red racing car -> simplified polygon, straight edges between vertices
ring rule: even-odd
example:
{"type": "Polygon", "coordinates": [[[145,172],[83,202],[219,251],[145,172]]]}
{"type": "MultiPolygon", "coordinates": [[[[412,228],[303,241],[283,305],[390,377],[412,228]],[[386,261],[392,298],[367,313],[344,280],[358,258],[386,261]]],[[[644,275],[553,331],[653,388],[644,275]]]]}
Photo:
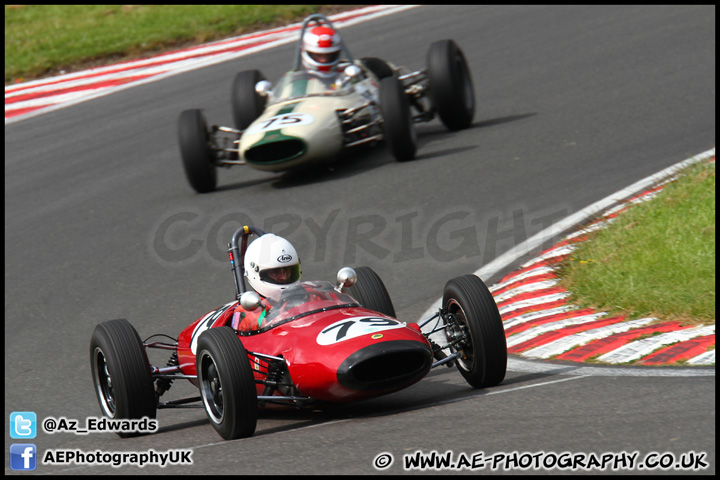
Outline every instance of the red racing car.
{"type": "Polygon", "coordinates": [[[103,414],[114,419],[155,418],[157,409],[196,406],[201,402],[212,425],[225,440],[251,436],[255,431],[259,408],[274,405],[301,407],[352,402],[379,396],[406,388],[422,379],[432,368],[453,362],[473,388],[491,387],[503,381],[506,372],[507,352],[503,325],[493,297],[479,277],[468,274],[448,281],[444,290],[442,306],[434,315],[418,324],[397,321],[392,302],[382,281],[369,267],[343,268],[338,272],[338,286],[325,281],[300,282],[283,290],[279,296],[263,298],[245,286],[244,258],[250,235],[264,235],[260,229],[243,227],[232,236],[229,251],[237,292],[235,300],[208,313],[185,328],[174,343],[151,341],[155,335],[143,342],[132,325],[124,318],[97,324],[91,339],[90,357],[94,387],[103,414]],[[186,379],[199,388],[199,396],[163,402],[161,397],[176,379],[186,379]],[[240,305],[247,312],[262,311],[262,327],[249,331],[233,329],[233,316],[240,305]],[[167,366],[154,366],[148,361],[147,348],[166,349],[172,352],[167,366]]]}

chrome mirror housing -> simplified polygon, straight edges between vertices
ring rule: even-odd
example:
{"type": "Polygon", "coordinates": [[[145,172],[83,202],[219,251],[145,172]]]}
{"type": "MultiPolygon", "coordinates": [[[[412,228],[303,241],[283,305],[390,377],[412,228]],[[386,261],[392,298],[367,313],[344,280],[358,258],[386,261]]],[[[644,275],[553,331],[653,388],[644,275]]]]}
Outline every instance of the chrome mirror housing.
{"type": "Polygon", "coordinates": [[[362,74],[362,69],[358,66],[353,64],[348,66],[344,69],[344,73],[347,77],[351,78],[359,76],[362,74]]]}
{"type": "Polygon", "coordinates": [[[246,291],[241,295],[240,300],[240,306],[247,311],[253,311],[262,306],[262,301],[260,296],[256,292],[250,291],[246,291]]]}
{"type": "Polygon", "coordinates": [[[345,68],[343,72],[345,76],[342,79],[340,83],[341,88],[345,87],[356,79],[362,79],[362,69],[358,66],[353,64],[345,68]]]}
{"type": "Polygon", "coordinates": [[[268,97],[272,89],[272,83],[266,80],[262,80],[255,85],[255,90],[257,94],[263,97],[268,97]]]}
{"type": "Polygon", "coordinates": [[[355,270],[349,267],[343,267],[338,271],[337,278],[338,285],[337,290],[341,292],[343,288],[348,287],[352,287],[356,283],[357,279],[357,274],[355,270]]]}

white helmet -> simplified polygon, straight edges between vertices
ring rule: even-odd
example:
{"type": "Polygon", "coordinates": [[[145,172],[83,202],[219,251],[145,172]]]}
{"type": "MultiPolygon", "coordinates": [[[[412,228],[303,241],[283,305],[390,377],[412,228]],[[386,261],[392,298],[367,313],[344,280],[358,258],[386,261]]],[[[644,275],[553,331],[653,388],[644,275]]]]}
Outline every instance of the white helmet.
{"type": "Polygon", "coordinates": [[[300,262],[296,251],[290,242],[281,237],[269,233],[261,236],[251,243],[245,252],[244,263],[245,274],[251,287],[259,294],[265,297],[272,295],[300,282],[300,262]]]}
{"type": "Polygon", "coordinates": [[[340,59],[342,44],[340,36],[336,31],[329,27],[323,26],[318,26],[306,31],[303,37],[301,58],[303,65],[306,69],[317,72],[321,75],[326,76],[332,75],[335,71],[340,59]]]}

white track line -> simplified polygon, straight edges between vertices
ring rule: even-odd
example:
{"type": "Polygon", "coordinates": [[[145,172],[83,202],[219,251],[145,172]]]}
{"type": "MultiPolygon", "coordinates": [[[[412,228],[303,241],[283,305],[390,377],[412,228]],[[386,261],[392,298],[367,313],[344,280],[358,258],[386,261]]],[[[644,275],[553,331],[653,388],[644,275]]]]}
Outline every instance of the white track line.
{"type": "MultiPolygon", "coordinates": [[[[534,384],[508,388],[497,387],[491,391],[480,390],[477,394],[451,399],[440,401],[417,407],[413,407],[399,412],[391,412],[395,415],[402,413],[409,412],[431,407],[461,402],[491,395],[501,395],[531,388],[542,387],[558,383],[582,379],[591,376],[584,373],[584,375],[577,375],[534,384]]],[[[385,415],[373,415],[369,415],[339,419],[300,427],[287,429],[273,434],[274,435],[327,426],[364,419],[380,418],[385,415]]],[[[231,442],[250,441],[254,438],[263,437],[260,434],[259,436],[242,439],[204,444],[186,448],[197,449],[219,445],[227,445],[231,442]]]]}

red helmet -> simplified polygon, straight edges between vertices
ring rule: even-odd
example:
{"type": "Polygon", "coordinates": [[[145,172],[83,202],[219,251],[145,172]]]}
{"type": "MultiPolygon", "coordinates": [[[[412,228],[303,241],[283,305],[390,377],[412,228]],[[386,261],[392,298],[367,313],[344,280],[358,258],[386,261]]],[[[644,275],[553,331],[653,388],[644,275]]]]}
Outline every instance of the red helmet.
{"type": "Polygon", "coordinates": [[[304,67],[309,70],[315,71],[329,75],[334,72],[335,68],[339,62],[342,48],[341,38],[337,32],[331,28],[324,26],[318,26],[306,31],[303,38],[302,54],[302,62],[304,67]]]}

